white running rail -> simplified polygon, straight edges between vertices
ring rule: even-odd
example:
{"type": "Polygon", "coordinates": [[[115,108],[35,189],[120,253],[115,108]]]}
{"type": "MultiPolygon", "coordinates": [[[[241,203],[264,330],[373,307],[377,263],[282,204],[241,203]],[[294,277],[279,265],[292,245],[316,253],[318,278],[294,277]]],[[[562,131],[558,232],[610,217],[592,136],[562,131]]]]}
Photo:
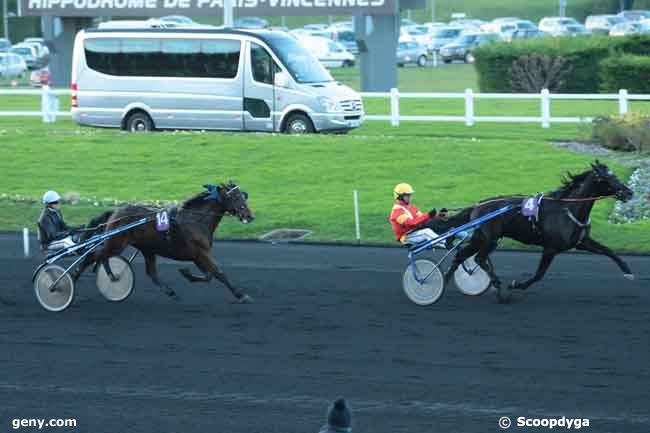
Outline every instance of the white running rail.
{"type": "MultiPolygon", "coordinates": [[[[540,123],[542,127],[549,128],[552,123],[589,123],[593,121],[593,117],[552,117],[551,112],[551,100],[609,100],[618,101],[619,113],[624,114],[629,111],[629,101],[650,101],[650,95],[640,94],[629,94],[625,88],[614,94],[560,94],[550,93],[546,88],[537,94],[481,93],[476,93],[470,88],[461,93],[433,93],[429,92],[411,93],[400,93],[398,89],[394,88],[389,92],[362,92],[361,97],[366,98],[381,98],[390,100],[390,114],[384,115],[366,115],[364,120],[375,121],[389,121],[391,125],[397,127],[401,121],[432,122],[464,122],[467,126],[471,126],[478,122],[507,123],[540,123]],[[483,116],[475,115],[475,103],[476,99],[512,100],[540,100],[540,116],[483,116]],[[400,99],[464,99],[464,113],[460,115],[400,115],[400,99]]],[[[19,117],[26,116],[37,117],[42,116],[44,122],[54,122],[57,116],[70,117],[71,113],[67,111],[58,111],[58,96],[71,96],[71,89],[51,89],[48,85],[38,89],[0,89],[0,96],[28,95],[41,96],[41,111],[12,111],[0,110],[0,117],[19,117]]]]}

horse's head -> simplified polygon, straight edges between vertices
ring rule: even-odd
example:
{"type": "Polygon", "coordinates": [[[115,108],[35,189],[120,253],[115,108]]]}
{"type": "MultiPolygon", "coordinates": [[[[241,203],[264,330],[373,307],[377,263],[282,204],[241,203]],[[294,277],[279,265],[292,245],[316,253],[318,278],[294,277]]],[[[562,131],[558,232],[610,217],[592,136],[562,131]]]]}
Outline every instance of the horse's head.
{"type": "Polygon", "coordinates": [[[606,195],[615,195],[616,199],[625,202],[632,198],[633,192],[626,185],[621,182],[611,169],[597,160],[592,165],[591,163],[593,176],[596,183],[599,187],[600,193],[606,195]]]}
{"type": "Polygon", "coordinates": [[[221,184],[218,188],[219,203],[223,206],[226,213],[230,214],[239,218],[240,221],[245,224],[252,222],[255,218],[247,203],[248,195],[245,191],[241,190],[239,186],[231,181],[227,184],[221,184]]]}

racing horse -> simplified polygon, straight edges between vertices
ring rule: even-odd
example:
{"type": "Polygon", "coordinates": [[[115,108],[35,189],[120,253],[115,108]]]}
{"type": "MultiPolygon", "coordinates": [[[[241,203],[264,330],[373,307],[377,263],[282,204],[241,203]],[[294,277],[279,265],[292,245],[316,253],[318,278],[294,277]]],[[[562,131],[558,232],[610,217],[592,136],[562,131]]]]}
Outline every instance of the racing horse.
{"type": "MultiPolygon", "coordinates": [[[[107,261],[110,257],[119,255],[130,244],[144,255],[147,274],[158,288],[171,297],[177,298],[175,291],[162,281],[157,272],[156,257],[160,256],[180,261],[192,261],[202,273],[198,276],[194,275],[189,268],[180,269],[180,273],[190,282],[208,282],[215,278],[224,284],[240,303],[252,302],[252,298],[243,291],[234,287],[226,276],[218,267],[211,254],[214,233],[225,215],[236,216],[242,223],[246,224],[254,220],[254,216],[247,203],[248,195],[235,184],[231,182],[227,184],[214,185],[210,184],[204,186],[206,190],[185,201],[179,208],[167,209],[168,229],[163,231],[158,228],[160,211],[139,205],[128,205],[114,211],[105,212],[91,221],[91,227],[102,227],[101,231],[109,231],[146,217],[152,219],[145,224],[107,239],[102,247],[79,266],[75,274],[75,278],[79,277],[86,267],[95,262],[104,266],[110,278],[114,278],[107,261]]],[[[97,231],[89,231],[92,235],[97,231]]]]}
{"type": "Polygon", "coordinates": [[[445,275],[445,281],[449,280],[459,266],[468,258],[476,254],[476,263],[489,274],[492,284],[496,289],[499,301],[506,302],[510,297],[512,289],[524,290],[536,282],[542,279],[556,255],[574,248],[607,256],[617,264],[627,279],[633,279],[634,275],[627,264],[610,249],[590,237],[590,214],[596,200],[603,198],[612,197],[624,202],[632,198],[633,192],[621,182],[607,166],[596,160],[587,171],[576,175],[568,174],[560,188],[548,194],[522,200],[521,196],[505,196],[488,199],[471,208],[470,218],[474,219],[509,204],[516,206],[513,210],[482,224],[473,234],[468,244],[458,251],[450,268],[445,275]],[[534,276],[524,281],[513,280],[508,288],[502,288],[502,284],[488,258],[491,253],[496,249],[498,240],[503,237],[507,237],[529,245],[537,245],[543,248],[542,257],[534,276]],[[533,206],[537,204],[536,215],[524,216],[523,207],[528,200],[534,200],[533,206]]]}

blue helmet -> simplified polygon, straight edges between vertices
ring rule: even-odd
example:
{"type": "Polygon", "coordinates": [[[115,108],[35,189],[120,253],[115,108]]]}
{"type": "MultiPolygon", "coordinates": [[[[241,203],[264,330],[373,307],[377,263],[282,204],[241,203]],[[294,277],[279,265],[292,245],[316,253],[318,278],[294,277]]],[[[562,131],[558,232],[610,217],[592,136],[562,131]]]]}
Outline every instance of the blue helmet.
{"type": "Polygon", "coordinates": [[[56,202],[60,201],[61,198],[59,194],[55,191],[50,190],[50,191],[45,192],[43,196],[43,204],[47,205],[56,202]]]}

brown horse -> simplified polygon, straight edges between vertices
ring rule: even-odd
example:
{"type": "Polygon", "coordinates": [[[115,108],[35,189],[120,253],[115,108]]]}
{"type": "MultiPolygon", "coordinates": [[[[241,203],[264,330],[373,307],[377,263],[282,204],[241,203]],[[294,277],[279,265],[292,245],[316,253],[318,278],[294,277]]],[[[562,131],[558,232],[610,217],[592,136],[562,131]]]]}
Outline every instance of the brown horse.
{"type": "Polygon", "coordinates": [[[156,255],[180,261],[192,261],[203,274],[199,276],[194,276],[189,268],[180,269],[180,273],[190,282],[209,282],[213,277],[224,283],[240,303],[252,302],[252,298],[239,289],[235,288],[217,265],[211,255],[214,234],[224,215],[236,216],[244,224],[253,221],[254,217],[247,204],[248,195],[235,184],[231,182],[229,184],[213,185],[205,185],[206,191],[200,193],[186,201],[178,208],[167,209],[168,228],[161,230],[160,211],[137,205],[128,205],[113,212],[103,214],[100,219],[104,220],[105,231],[110,231],[145,217],[150,218],[149,222],[109,238],[102,247],[80,266],[76,274],[77,278],[87,266],[95,262],[104,266],[109,276],[114,279],[108,263],[108,258],[119,255],[127,246],[131,245],[141,252],[145,259],[146,271],[154,283],[169,296],[177,297],[176,293],[159,278],[156,266],[156,255]]]}

